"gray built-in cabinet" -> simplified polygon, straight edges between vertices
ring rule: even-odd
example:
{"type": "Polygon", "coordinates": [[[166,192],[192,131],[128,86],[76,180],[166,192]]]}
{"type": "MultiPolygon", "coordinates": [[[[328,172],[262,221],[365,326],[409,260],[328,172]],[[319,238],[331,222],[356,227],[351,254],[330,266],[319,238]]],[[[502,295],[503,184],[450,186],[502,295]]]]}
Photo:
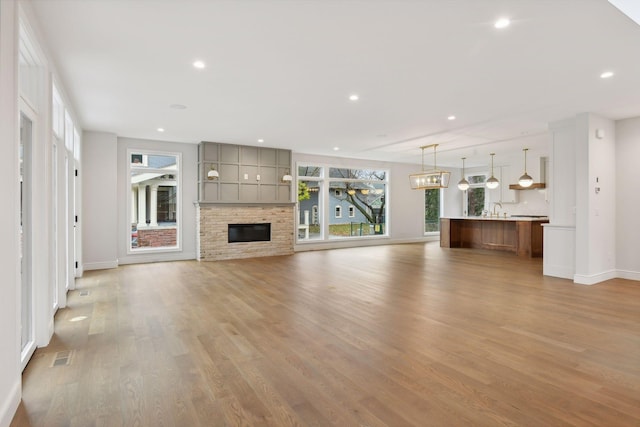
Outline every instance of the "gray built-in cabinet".
{"type": "Polygon", "coordinates": [[[291,201],[291,181],[287,182],[282,181],[282,177],[287,174],[291,174],[291,151],[272,148],[226,144],[211,142],[200,142],[198,156],[199,166],[199,202],[206,203],[282,203],[291,201]],[[218,179],[208,179],[208,173],[212,167],[220,173],[218,179]]]}

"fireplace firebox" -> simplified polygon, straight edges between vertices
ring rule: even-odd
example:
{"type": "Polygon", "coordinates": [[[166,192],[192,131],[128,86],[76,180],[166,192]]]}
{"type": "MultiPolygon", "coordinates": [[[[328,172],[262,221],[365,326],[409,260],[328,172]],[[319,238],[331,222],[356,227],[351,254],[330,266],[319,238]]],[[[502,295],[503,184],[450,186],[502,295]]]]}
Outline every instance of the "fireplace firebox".
{"type": "Polygon", "coordinates": [[[248,242],[271,241],[271,223],[260,223],[258,224],[228,224],[228,243],[248,242]]]}

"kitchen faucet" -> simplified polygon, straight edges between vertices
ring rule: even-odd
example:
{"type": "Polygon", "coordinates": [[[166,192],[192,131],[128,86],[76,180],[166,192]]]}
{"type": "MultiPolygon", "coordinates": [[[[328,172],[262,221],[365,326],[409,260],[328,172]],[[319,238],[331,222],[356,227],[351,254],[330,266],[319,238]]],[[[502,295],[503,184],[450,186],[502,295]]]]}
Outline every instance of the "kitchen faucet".
{"type": "Polygon", "coordinates": [[[502,204],[499,202],[494,202],[494,206],[492,216],[496,216],[496,217],[500,214],[496,213],[496,207],[499,205],[502,210],[502,204]]]}

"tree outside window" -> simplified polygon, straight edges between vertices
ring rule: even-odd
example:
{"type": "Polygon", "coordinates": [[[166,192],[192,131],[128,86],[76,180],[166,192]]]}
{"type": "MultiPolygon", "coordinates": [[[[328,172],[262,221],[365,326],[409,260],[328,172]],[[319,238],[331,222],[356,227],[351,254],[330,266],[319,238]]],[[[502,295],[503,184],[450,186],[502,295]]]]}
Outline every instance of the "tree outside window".
{"type": "Polygon", "coordinates": [[[465,211],[467,216],[481,216],[484,209],[486,209],[486,204],[485,195],[486,197],[485,187],[486,175],[481,174],[479,175],[470,175],[466,177],[470,184],[470,188],[466,192],[466,201],[465,211]]]}
{"type": "Polygon", "coordinates": [[[427,189],[425,192],[425,233],[439,232],[440,228],[440,198],[441,194],[440,189],[427,189]]]}
{"type": "MultiPolygon", "coordinates": [[[[309,224],[309,237],[304,239],[328,239],[386,234],[386,188],[387,172],[383,170],[367,169],[333,168],[335,167],[298,165],[298,206],[300,214],[299,224],[305,226],[305,214],[309,211],[311,221],[318,224],[309,224]],[[322,227],[323,219],[328,223],[322,227]]],[[[299,232],[298,241],[302,240],[299,232]]]]}

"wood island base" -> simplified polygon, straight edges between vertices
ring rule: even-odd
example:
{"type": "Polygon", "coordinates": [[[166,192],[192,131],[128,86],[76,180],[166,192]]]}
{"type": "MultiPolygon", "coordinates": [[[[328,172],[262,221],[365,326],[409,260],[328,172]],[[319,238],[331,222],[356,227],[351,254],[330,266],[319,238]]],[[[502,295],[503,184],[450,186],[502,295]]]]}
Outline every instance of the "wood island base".
{"type": "Polygon", "coordinates": [[[522,219],[460,218],[440,218],[440,246],[451,248],[475,248],[513,252],[522,257],[543,257],[543,223],[548,223],[548,219],[522,219]]]}

